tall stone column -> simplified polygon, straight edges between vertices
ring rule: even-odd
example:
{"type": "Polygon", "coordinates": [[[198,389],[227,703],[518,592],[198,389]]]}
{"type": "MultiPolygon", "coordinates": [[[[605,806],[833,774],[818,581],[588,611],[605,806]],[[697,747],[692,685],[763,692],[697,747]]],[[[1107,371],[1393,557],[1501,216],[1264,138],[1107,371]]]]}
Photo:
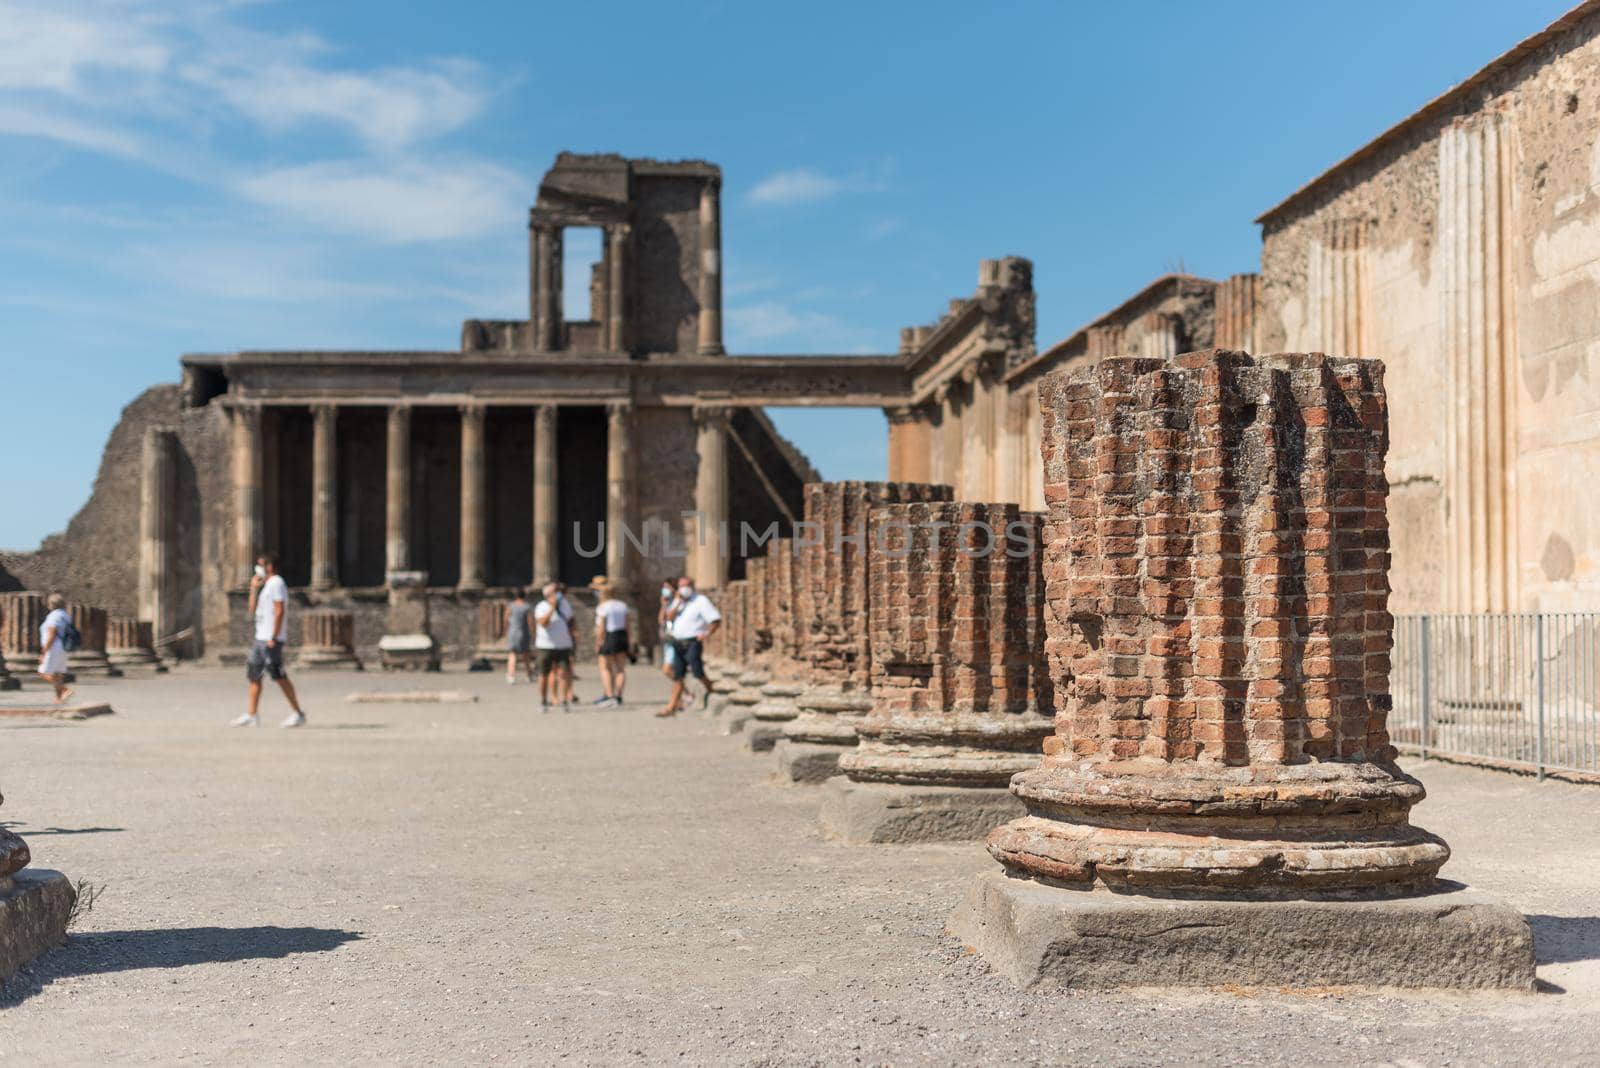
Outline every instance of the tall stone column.
{"type": "Polygon", "coordinates": [[[607,321],[607,349],[618,352],[627,352],[626,320],[627,294],[626,290],[628,241],[630,229],[626,224],[619,223],[606,228],[607,253],[605,258],[608,276],[607,321]]]}
{"type": "Polygon", "coordinates": [[[150,622],[154,642],[172,634],[176,608],[174,587],[177,436],[171,429],[153,427],[146,431],[143,441],[141,483],[138,618],[150,622]]]}
{"type": "Polygon", "coordinates": [[[409,571],[411,564],[410,541],[411,507],[411,407],[405,403],[397,403],[388,410],[386,461],[386,573],[409,571]]]}
{"type": "Polygon", "coordinates": [[[616,587],[631,596],[636,592],[633,588],[634,564],[628,557],[626,532],[633,530],[635,495],[633,441],[634,408],[630,402],[614,402],[607,407],[607,543],[606,564],[608,577],[616,587]]]}
{"type": "Polygon", "coordinates": [[[1450,850],[1407,819],[1423,788],[1396,766],[1387,730],[1392,619],[1387,611],[1386,406],[1380,362],[1313,355],[1247,356],[1214,350],[1165,360],[1121,357],[1044,378],[1040,388],[1050,534],[1045,552],[1047,651],[1058,711],[1041,766],[1013,777],[1011,789],[1028,813],[992,833],[988,849],[1007,871],[981,876],[951,929],[1015,981],[1094,986],[1241,983],[1251,985],[1532,985],[1531,939],[1521,918],[1471,891],[1440,888],[1435,876],[1450,850]],[[1106,933],[1115,931],[1117,953],[1103,953],[1106,933]]]}
{"type": "Polygon", "coordinates": [[[806,588],[799,645],[808,663],[805,691],[796,699],[797,717],[783,725],[783,740],[777,744],[778,776],[792,781],[818,783],[837,773],[839,756],[857,744],[856,724],[872,708],[870,625],[873,605],[867,585],[872,548],[870,525],[872,510],[885,504],[949,501],[953,495],[949,486],[919,483],[845,481],[806,485],[804,515],[808,537],[801,548],[806,588]]]}
{"type": "Polygon", "coordinates": [[[889,425],[889,454],[888,471],[890,480],[920,482],[931,480],[933,458],[930,428],[925,412],[919,406],[899,406],[883,409],[889,425]]]}
{"type": "Polygon", "coordinates": [[[547,272],[549,234],[545,225],[530,221],[529,236],[530,318],[533,348],[542,350],[546,348],[546,313],[548,305],[548,287],[550,283],[547,272]]]}
{"type": "Polygon", "coordinates": [[[559,569],[558,521],[559,517],[557,433],[558,408],[554,405],[546,404],[535,406],[533,517],[533,581],[536,586],[556,577],[559,569]]]}
{"type": "Polygon", "coordinates": [[[311,588],[318,590],[326,590],[338,586],[336,432],[337,407],[331,405],[316,405],[314,410],[313,454],[311,588]]]}
{"type": "Polygon", "coordinates": [[[947,382],[938,390],[937,399],[941,407],[940,434],[941,439],[939,453],[941,464],[938,474],[939,482],[950,485],[957,493],[965,481],[964,475],[966,444],[964,440],[964,406],[960,392],[964,387],[958,382],[947,382]]]}
{"type": "Polygon", "coordinates": [[[720,179],[709,179],[702,185],[699,205],[700,255],[698,338],[698,352],[703,355],[719,355],[724,352],[721,315],[722,309],[720,199],[720,179]]]}
{"type": "Polygon", "coordinates": [[[1008,505],[964,503],[882,505],[872,510],[869,581],[872,711],[857,724],[860,746],[841,755],[838,766],[846,775],[828,780],[821,817],[825,833],[857,843],[980,839],[999,824],[1024,812],[1006,788],[1012,774],[1037,766],[1039,746],[1053,728],[1054,705],[1044,658],[1043,575],[1040,560],[1043,516],[1008,505]]]}
{"type": "Polygon", "coordinates": [[[689,550],[693,576],[700,587],[720,590],[727,582],[727,561],[722,540],[729,513],[727,442],[728,409],[718,406],[698,406],[694,409],[698,464],[695,495],[696,527],[689,550]]]}
{"type": "Polygon", "coordinates": [[[263,550],[263,467],[261,441],[261,411],[258,405],[240,403],[233,408],[232,438],[233,510],[234,527],[233,534],[234,578],[240,587],[247,585],[257,558],[263,550]]]}
{"type": "Polygon", "coordinates": [[[458,590],[481,590],[485,583],[485,568],[487,484],[485,449],[485,409],[481,404],[461,405],[461,478],[459,571],[458,590]]]}

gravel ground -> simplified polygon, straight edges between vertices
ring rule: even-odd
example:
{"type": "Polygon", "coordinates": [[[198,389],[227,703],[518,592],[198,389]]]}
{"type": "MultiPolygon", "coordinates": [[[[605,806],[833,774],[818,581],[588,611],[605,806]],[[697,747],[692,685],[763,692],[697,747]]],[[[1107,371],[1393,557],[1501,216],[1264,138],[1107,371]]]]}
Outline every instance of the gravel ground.
{"type": "MultiPolygon", "coordinates": [[[[752,1063],[1379,1063],[1600,1062],[1600,789],[1432,763],[1412,765],[1433,793],[1416,815],[1456,849],[1445,874],[1499,894],[1531,916],[1538,941],[1544,992],[1528,995],[1227,992],[1019,993],[942,933],[971,876],[992,863],[979,846],[843,847],[819,839],[815,791],[768,783],[769,754],[751,757],[701,718],[651,719],[661,680],[636,670],[636,706],[541,715],[527,687],[507,688],[498,675],[302,675],[313,726],[301,731],[226,729],[242,702],[242,681],[232,672],[185,670],[164,678],[84,684],[83,697],[112,699],[118,715],[80,723],[0,721],[0,814],[30,841],[36,863],[105,887],[68,942],[7,985],[0,1003],[0,1055],[38,1062],[415,1063],[443,1061],[752,1063]],[[457,705],[345,704],[353,689],[464,688],[482,700],[457,705]]],[[[264,718],[275,724],[284,705],[270,693],[264,718]]]]}

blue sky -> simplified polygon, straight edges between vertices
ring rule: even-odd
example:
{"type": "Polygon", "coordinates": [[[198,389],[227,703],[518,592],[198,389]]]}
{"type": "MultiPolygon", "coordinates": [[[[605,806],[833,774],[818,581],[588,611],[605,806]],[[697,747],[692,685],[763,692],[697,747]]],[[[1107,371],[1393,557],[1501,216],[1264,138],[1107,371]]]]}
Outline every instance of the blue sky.
{"type": "MultiPolygon", "coordinates": [[[[734,352],[893,352],[899,327],[935,319],[948,300],[974,289],[978,259],[1017,253],[1035,260],[1041,346],[1052,343],[1167,269],[1222,276],[1258,265],[1256,213],[1561,13],[1566,2],[1006,4],[940,3],[454,3],[0,0],[0,456],[6,457],[0,546],[25,549],[64,524],[88,496],[105,438],[123,406],[151,383],[175,379],[180,352],[293,347],[454,348],[462,318],[526,315],[525,211],[542,173],[559,149],[714,160],[723,166],[727,341],[734,352]]],[[[882,476],[885,424],[877,411],[777,411],[773,415],[829,478],[882,476]]]]}

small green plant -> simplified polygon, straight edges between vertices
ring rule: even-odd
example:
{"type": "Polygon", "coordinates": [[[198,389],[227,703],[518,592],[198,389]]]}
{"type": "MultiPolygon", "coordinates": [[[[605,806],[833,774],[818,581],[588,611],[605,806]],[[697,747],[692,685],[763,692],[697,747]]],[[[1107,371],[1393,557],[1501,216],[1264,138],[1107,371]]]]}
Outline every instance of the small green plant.
{"type": "Polygon", "coordinates": [[[66,928],[70,930],[75,927],[80,920],[92,911],[99,897],[105,888],[105,884],[94,884],[85,879],[79,879],[76,885],[76,898],[69,911],[66,922],[66,928]]]}

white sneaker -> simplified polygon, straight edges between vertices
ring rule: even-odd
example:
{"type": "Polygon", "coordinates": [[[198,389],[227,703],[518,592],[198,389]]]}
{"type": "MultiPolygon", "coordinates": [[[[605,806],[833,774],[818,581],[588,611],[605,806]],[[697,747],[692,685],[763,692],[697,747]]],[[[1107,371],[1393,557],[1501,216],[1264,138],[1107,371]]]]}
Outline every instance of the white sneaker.
{"type": "Polygon", "coordinates": [[[303,712],[295,711],[278,725],[282,728],[294,728],[302,726],[307,722],[303,712]]]}
{"type": "Polygon", "coordinates": [[[250,727],[259,725],[259,721],[258,717],[245,712],[229,724],[234,727],[250,727]]]}

